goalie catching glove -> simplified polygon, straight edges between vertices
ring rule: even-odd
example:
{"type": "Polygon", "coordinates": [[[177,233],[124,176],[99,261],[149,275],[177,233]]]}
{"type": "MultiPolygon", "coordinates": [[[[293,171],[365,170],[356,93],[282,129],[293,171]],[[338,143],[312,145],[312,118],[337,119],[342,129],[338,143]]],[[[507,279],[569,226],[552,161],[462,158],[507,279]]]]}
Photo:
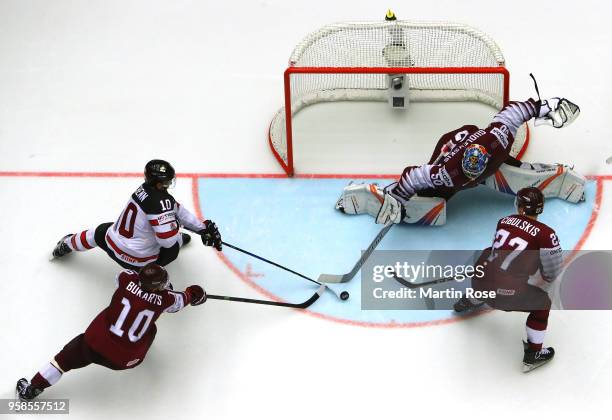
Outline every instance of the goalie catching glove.
{"type": "Polygon", "coordinates": [[[540,106],[542,110],[550,109],[544,116],[535,119],[535,125],[550,125],[556,128],[562,128],[572,123],[580,114],[580,109],[577,105],[566,99],[557,97],[544,100],[542,100],[540,106]]]}
{"type": "Polygon", "coordinates": [[[216,250],[221,251],[222,249],[222,242],[221,235],[215,223],[210,220],[205,220],[204,222],[205,228],[197,232],[201,237],[202,241],[205,246],[210,246],[215,248],[216,250]]]}

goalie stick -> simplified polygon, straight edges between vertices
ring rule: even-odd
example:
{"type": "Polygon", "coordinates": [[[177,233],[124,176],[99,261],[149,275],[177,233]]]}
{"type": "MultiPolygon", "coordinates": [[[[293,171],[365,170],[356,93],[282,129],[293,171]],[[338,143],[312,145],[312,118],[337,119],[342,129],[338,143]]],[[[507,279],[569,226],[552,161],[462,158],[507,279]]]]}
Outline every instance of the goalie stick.
{"type": "Polygon", "coordinates": [[[307,308],[317,301],[326,288],[326,285],[321,285],[315,293],[310,298],[305,301],[301,303],[292,303],[246,298],[230,296],[218,295],[212,295],[208,294],[206,299],[211,299],[228,301],[248,303],[275,306],[294,308],[299,309],[303,309],[307,308]]]}
{"type": "Polygon", "coordinates": [[[318,278],[318,282],[325,283],[345,283],[351,280],[361,268],[366,261],[393,225],[391,222],[386,225],[383,228],[374,239],[367,249],[362,254],[360,258],[356,263],[351,271],[345,274],[340,275],[326,274],[321,274],[318,278]]]}
{"type": "Polygon", "coordinates": [[[397,282],[406,287],[411,289],[415,289],[433,285],[440,284],[452,281],[456,281],[455,277],[449,277],[437,279],[425,282],[419,283],[413,283],[405,279],[400,277],[396,274],[394,274],[393,277],[397,282]]]}
{"type": "MultiPolygon", "coordinates": [[[[317,280],[322,283],[345,283],[351,280],[361,268],[366,261],[394,224],[389,221],[378,234],[367,249],[363,252],[361,257],[357,262],[351,271],[343,275],[321,274],[317,280]]],[[[452,148],[452,141],[449,141],[441,147],[440,153],[433,163],[435,165],[439,163],[448,153],[452,148]]]]}
{"type": "MultiPolygon", "coordinates": [[[[456,279],[453,277],[443,278],[421,283],[413,283],[406,280],[394,274],[393,277],[398,283],[410,289],[415,289],[434,285],[452,281],[456,279]]],[[[428,310],[432,310],[435,309],[435,301],[430,297],[424,297],[425,303],[428,310]]]]}

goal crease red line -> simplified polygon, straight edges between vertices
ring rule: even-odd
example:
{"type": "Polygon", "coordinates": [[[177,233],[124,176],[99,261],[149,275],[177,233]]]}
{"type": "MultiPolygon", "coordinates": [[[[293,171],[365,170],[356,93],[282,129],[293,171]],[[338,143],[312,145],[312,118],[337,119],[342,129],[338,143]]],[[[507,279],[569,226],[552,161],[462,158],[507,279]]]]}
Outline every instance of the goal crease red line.
{"type": "MultiPolygon", "coordinates": [[[[336,316],[321,313],[308,309],[298,309],[312,317],[347,325],[359,327],[388,329],[429,327],[433,326],[446,325],[481,315],[494,312],[490,310],[482,312],[474,312],[467,315],[428,321],[402,322],[389,321],[391,322],[362,321],[340,318],[336,316]]],[[[604,180],[612,180],[612,175],[605,175],[603,176],[590,176],[587,178],[597,181],[596,188],[597,188],[595,201],[589,222],[576,245],[573,252],[568,259],[569,262],[583,246],[595,225],[599,214],[599,210],[603,196],[604,180]]],[[[215,251],[220,260],[240,279],[251,288],[265,297],[272,300],[282,302],[283,300],[258,284],[245,273],[240,270],[226,255],[221,252],[215,251]]],[[[194,177],[192,180],[192,198],[195,212],[197,217],[203,219],[204,216],[200,206],[200,201],[198,183],[198,178],[194,177]]]]}
{"type": "MultiPolygon", "coordinates": [[[[139,177],[143,177],[143,172],[91,172],[43,171],[0,171],[0,177],[47,177],[102,178],[139,177]]],[[[178,173],[177,178],[258,178],[281,179],[290,179],[286,174],[282,173],[178,173]]],[[[321,174],[297,174],[292,178],[305,179],[339,179],[348,178],[371,179],[393,179],[399,177],[400,174],[379,174],[357,173],[335,174],[323,173],[321,174]]],[[[612,174],[607,174],[603,175],[586,175],[587,179],[592,180],[612,180],[612,174]]]]}

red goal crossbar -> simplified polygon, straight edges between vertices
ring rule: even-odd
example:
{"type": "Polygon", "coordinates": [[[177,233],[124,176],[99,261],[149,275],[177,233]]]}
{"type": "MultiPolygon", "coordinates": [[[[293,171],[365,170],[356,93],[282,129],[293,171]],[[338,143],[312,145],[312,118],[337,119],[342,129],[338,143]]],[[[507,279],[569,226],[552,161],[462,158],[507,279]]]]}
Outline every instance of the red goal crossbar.
{"type": "MultiPolygon", "coordinates": [[[[292,122],[291,83],[291,75],[296,74],[499,74],[503,79],[503,105],[507,104],[509,100],[509,82],[510,76],[508,71],[505,66],[489,67],[293,67],[289,66],[284,73],[284,103],[286,139],[287,150],[286,151],[287,161],[285,162],[275,147],[272,138],[271,130],[269,132],[268,139],[272,152],[284,170],[288,177],[294,176],[293,147],[292,122]]],[[[527,144],[527,139],[520,153],[521,156],[527,144]]]]}

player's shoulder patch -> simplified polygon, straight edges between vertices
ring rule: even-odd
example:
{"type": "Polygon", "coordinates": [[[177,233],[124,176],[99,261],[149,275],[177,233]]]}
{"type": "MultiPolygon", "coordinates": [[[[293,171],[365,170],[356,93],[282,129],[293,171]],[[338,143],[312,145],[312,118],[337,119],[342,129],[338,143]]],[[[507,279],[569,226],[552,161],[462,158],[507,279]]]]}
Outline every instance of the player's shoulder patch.
{"type": "Polygon", "coordinates": [[[164,191],[160,191],[143,183],[132,195],[132,198],[146,214],[160,214],[174,209],[175,203],[176,201],[172,195],[164,191]]]}
{"type": "Polygon", "coordinates": [[[454,185],[452,178],[445,167],[443,166],[438,169],[437,173],[432,171],[430,175],[434,185],[440,186],[440,184],[444,185],[445,187],[452,188],[454,185]]]}
{"type": "Polygon", "coordinates": [[[510,132],[507,126],[500,124],[502,125],[494,126],[489,130],[492,135],[495,136],[504,149],[508,149],[510,132]]]}

